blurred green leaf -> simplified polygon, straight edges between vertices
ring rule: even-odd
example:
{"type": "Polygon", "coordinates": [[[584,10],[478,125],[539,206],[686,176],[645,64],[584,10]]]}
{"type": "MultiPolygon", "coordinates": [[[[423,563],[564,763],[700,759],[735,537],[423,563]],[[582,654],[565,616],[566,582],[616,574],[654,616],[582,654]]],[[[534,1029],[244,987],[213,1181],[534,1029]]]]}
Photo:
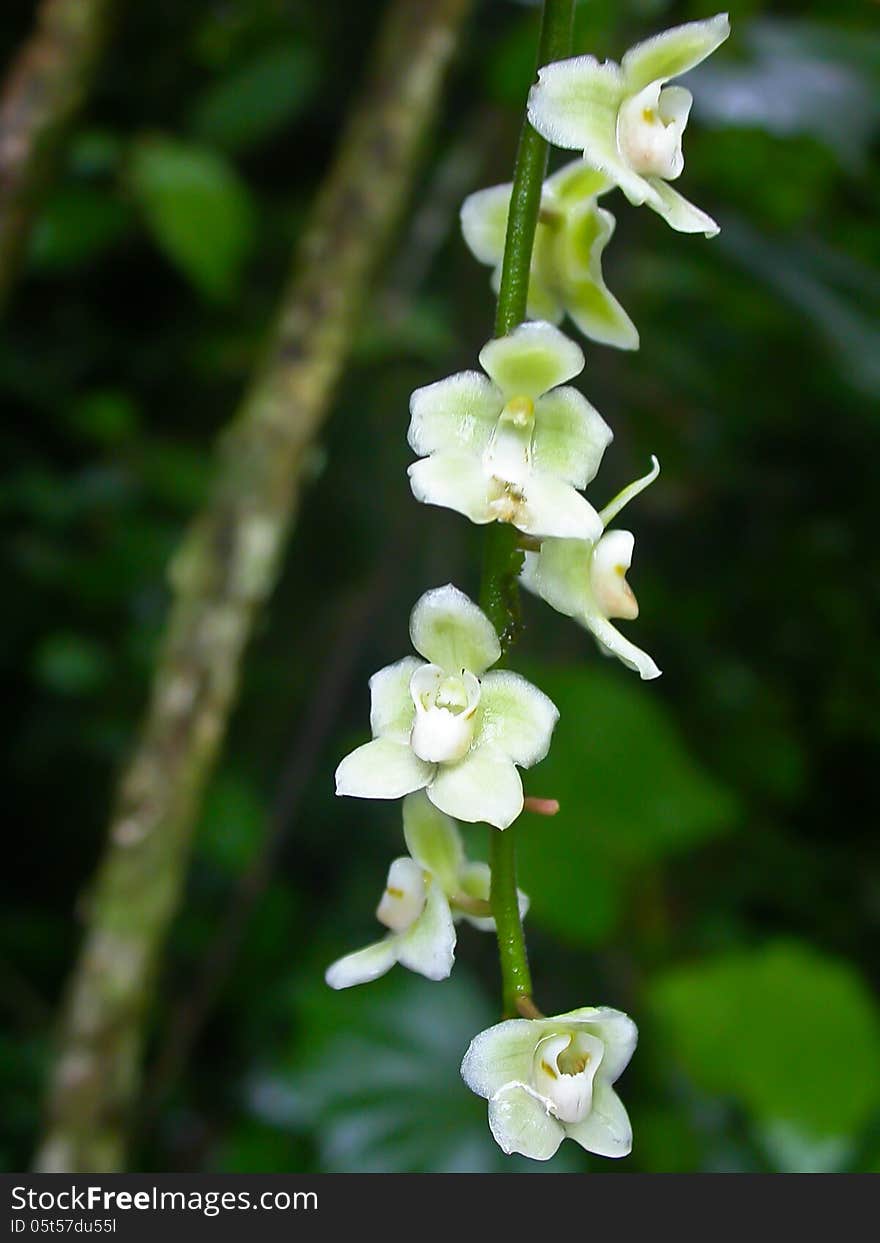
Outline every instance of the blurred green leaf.
{"type": "Polygon", "coordinates": [[[234,874],[242,871],[253,855],[256,844],[263,834],[266,816],[266,809],[257,791],[244,773],[227,769],[214,780],[207,799],[199,837],[199,850],[201,855],[226,871],[234,874]]]}
{"type": "Polygon", "coordinates": [[[99,688],[104,682],[109,671],[109,661],[107,651],[101,644],[86,636],[69,633],[59,633],[45,638],[39,645],[34,656],[34,668],[36,676],[46,687],[61,694],[74,695],[86,694],[99,688]]]}
{"type": "Polygon", "coordinates": [[[196,447],[155,438],[144,445],[139,462],[139,475],[150,489],[152,494],[166,502],[187,511],[193,508],[205,495],[210,477],[211,463],[209,456],[196,447]]]}
{"type": "Polygon", "coordinates": [[[253,146],[277,133],[292,121],[308,102],[317,81],[317,70],[313,54],[310,49],[300,44],[289,44],[270,49],[212,85],[198,98],[191,114],[191,129],[200,141],[237,152],[253,146]]]}
{"type": "Polygon", "coordinates": [[[129,230],[132,222],[129,208],[110,189],[81,185],[70,185],[58,189],[46,201],[35,223],[30,245],[30,262],[37,270],[48,272],[72,269],[86,264],[118,242],[129,230]]]}
{"type": "Polygon", "coordinates": [[[103,389],[87,393],[77,400],[70,415],[70,423],[82,437],[98,445],[112,447],[130,440],[139,431],[139,420],[137,406],[132,396],[125,392],[111,389],[103,389]]]}
{"type": "Polygon", "coordinates": [[[249,191],[229,162],[222,156],[206,148],[156,136],[139,141],[133,149],[129,169],[130,186],[157,244],[202,293],[215,300],[228,300],[238,286],[242,267],[254,241],[255,215],[249,191]]]}
{"type": "Polygon", "coordinates": [[[880,1014],[860,975],[846,962],[826,956],[800,942],[779,941],[757,949],[666,971],[649,986],[649,998],[668,1057],[685,1070],[702,1090],[734,1098],[760,1121],[788,1124],[808,1137],[846,1137],[858,1132],[880,1103],[880,1014]]]}
{"type": "Polygon", "coordinates": [[[93,128],[81,131],[72,136],[67,155],[68,165],[77,176],[93,177],[112,172],[118,168],[123,154],[123,142],[120,135],[110,130],[93,128]]]}
{"type": "Polygon", "coordinates": [[[689,754],[655,690],[641,685],[622,671],[530,666],[527,676],[553,699],[561,713],[548,758],[526,778],[528,793],[560,799],[561,810],[551,823],[530,816],[519,835],[522,885],[532,897],[532,915],[547,927],[579,942],[594,943],[609,931],[618,915],[622,883],[631,869],[691,847],[733,827],[738,813],[734,795],[701,770],[689,754]]]}

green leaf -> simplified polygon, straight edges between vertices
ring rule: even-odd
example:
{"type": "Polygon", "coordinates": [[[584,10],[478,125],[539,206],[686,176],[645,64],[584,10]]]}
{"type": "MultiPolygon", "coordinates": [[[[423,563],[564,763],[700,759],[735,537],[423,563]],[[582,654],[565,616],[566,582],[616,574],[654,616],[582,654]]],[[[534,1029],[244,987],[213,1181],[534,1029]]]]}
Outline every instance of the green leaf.
{"type": "Polygon", "coordinates": [[[221,301],[229,299],[238,285],[241,269],[254,241],[254,211],[250,194],[231,164],[222,156],[206,148],[158,137],[139,141],[133,150],[129,171],[130,186],[158,246],[204,295],[221,301]]]}
{"type": "Polygon", "coordinates": [[[552,822],[528,816],[518,837],[521,885],[532,899],[532,919],[579,943],[595,943],[608,933],[618,917],[624,883],[633,869],[693,847],[733,827],[739,813],[734,795],[701,769],[688,752],[657,694],[620,670],[581,670],[529,666],[524,673],[555,702],[561,713],[547,760],[525,776],[527,793],[559,799],[562,808],[552,822]]]}
{"type": "Polygon", "coordinates": [[[313,92],[317,78],[315,62],[310,49],[292,44],[275,48],[264,53],[211,86],[197,101],[191,116],[191,127],[198,140],[237,152],[253,146],[277,133],[299,114],[313,92]]]}
{"type": "Polygon", "coordinates": [[[235,875],[243,871],[260,846],[266,832],[267,810],[253,782],[243,772],[227,769],[219,774],[213,783],[206,802],[198,843],[199,854],[226,872],[235,875]]]}
{"type": "Polygon", "coordinates": [[[34,670],[38,681],[56,693],[73,696],[87,694],[96,690],[105,682],[109,673],[110,663],[107,651],[102,644],[85,636],[72,633],[59,633],[46,637],[40,644],[34,657],[34,670]]]}
{"type": "Polygon", "coordinates": [[[735,1099],[761,1122],[786,1123],[809,1136],[846,1137],[857,1133],[880,1103],[880,1014],[864,982],[851,966],[796,941],[779,941],[764,947],[669,971],[655,980],[648,996],[669,1058],[686,1071],[703,1091],[735,1099]]]}
{"type": "Polygon", "coordinates": [[[139,417],[136,403],[132,396],[126,392],[114,389],[100,389],[86,393],[76,401],[69,416],[70,424],[80,436],[96,445],[110,447],[116,446],[132,440],[139,430],[139,417]]]}
{"type": "Polygon", "coordinates": [[[49,197],[37,219],[30,244],[29,259],[35,269],[46,272],[63,271],[83,266],[117,243],[128,231],[132,223],[130,209],[109,190],[82,185],[71,185],[59,189],[49,197]]]}

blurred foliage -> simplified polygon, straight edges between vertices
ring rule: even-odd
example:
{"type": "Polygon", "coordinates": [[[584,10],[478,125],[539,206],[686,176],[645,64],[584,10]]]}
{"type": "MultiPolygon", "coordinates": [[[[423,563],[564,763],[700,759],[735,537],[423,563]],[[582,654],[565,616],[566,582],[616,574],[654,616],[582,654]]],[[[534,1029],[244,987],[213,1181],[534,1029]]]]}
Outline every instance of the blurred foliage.
{"type": "MultiPolygon", "coordinates": [[[[601,504],[658,452],[664,475],[632,508],[639,639],[665,671],[650,687],[599,659],[586,635],[529,598],[520,664],[564,710],[550,758],[527,777],[528,792],[562,799],[557,820],[529,819],[522,828],[521,882],[531,895],[530,944],[540,1003],[549,1012],[598,1001],[628,1009],[641,1024],[641,1046],[621,1086],[635,1123],[635,1154],[615,1171],[880,1169],[877,810],[878,672],[872,654],[878,599],[875,528],[880,243],[877,232],[880,42],[861,1],[732,4],[734,38],[699,71],[682,188],[723,224],[718,241],[679,237],[614,195],[618,229],[605,257],[608,282],[640,327],[643,348],[633,356],[590,347],[583,387],[617,433],[593,491],[601,504]]],[[[362,69],[377,6],[295,0],[130,4],[32,236],[29,264],[0,341],[2,427],[4,788],[17,849],[0,908],[0,994],[8,1021],[0,1052],[4,1166],[24,1169],[35,1139],[54,1008],[71,961],[73,916],[99,851],[115,774],[135,731],[166,606],[165,565],[209,482],[211,441],[232,413],[257,358],[301,226],[362,69]]],[[[508,179],[537,30],[535,5],[483,0],[459,58],[407,223],[387,263],[313,469],[315,476],[272,608],[253,648],[224,764],[204,809],[188,891],[164,964],[136,1168],[172,1170],[511,1170],[486,1133],[484,1105],[461,1087],[455,1068],[470,1036],[496,1014],[497,970],[492,939],[463,928],[453,980],[433,987],[399,969],[370,989],[331,995],[320,981],[332,957],[366,940],[388,859],[401,845],[397,808],[333,799],[331,774],[339,755],[366,735],[368,674],[406,650],[407,611],[422,589],[449,580],[476,591],[481,537],[454,515],[413,505],[405,478],[409,390],[472,362],[492,323],[489,283],[456,235],[457,206],[471,189],[508,179]],[[222,943],[227,967],[177,1074],[173,1048],[222,943]],[[257,899],[236,940],[223,932],[255,875],[257,899]],[[315,707],[330,700],[332,728],[314,738],[315,707]]],[[[592,0],[578,7],[577,49],[615,56],[645,33],[710,11],[690,2],[592,0]]],[[[33,5],[10,0],[0,28],[6,58],[28,30],[33,5]]],[[[549,1170],[609,1168],[565,1145],[549,1170]]],[[[485,851],[484,830],[472,828],[468,848],[485,851]]]]}

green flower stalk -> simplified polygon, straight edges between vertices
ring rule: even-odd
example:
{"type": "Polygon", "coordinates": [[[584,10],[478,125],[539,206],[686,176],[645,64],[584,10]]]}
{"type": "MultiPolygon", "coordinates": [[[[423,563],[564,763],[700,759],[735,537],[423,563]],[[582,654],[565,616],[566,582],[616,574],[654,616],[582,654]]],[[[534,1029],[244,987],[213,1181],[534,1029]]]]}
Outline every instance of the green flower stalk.
{"type": "Polygon", "coordinates": [[[649,680],[661,674],[655,662],[611,623],[637,619],[639,607],[625,576],[633,559],[634,535],[610,526],[621,510],[659,475],[659,462],[599,511],[582,493],[594,480],[613,434],[603,418],[570,382],[584,370],[583,350],[556,326],[566,315],[590,338],[625,349],[638,347],[637,330],[603,281],[600,258],[616,224],[596,199],[617,185],[633,203],[647,203],[680,232],[717,233],[716,224],[667,185],[682,172],[681,137],[690,111],[690,94],[665,82],[703,60],[729,33],[726,15],[677,28],[630,49],[620,65],[570,55],[573,0],[545,0],[538,63],[511,183],[471,195],[461,209],[464,237],[477,259],[492,266],[498,297],[495,337],[480,350],[481,371],[463,371],[418,389],[411,396],[408,440],[418,459],[407,470],[418,502],[448,508],[487,528],[480,608],[452,584],[425,593],[412,610],[409,635],[417,653],[378,671],[370,681],[372,738],[343,759],[335,776],[338,795],[403,801],[406,855],[393,860],[376,916],[387,930],[383,939],[337,961],[326,972],[329,986],[341,989],[377,978],[397,962],[432,979],[444,979],[452,969],[460,918],[497,933],[505,1021],[476,1036],[461,1065],[466,1085],[488,1100],[489,1128],[503,1151],[546,1161],[567,1137],[602,1157],[624,1157],[633,1143],[629,1118],[613,1086],[631,1058],[638,1037],[633,1021],[617,1009],[585,1007],[546,1019],[535,1006],[522,922],[527,905],[516,880],[516,823],[524,809],[554,814],[556,800],[526,800],[519,769],[529,769],[546,756],[559,713],[546,694],[504,665],[517,632],[520,584],[591,632],[601,650],[649,680]],[[455,820],[490,825],[490,867],[467,862],[455,820]],[[547,140],[584,149],[584,156],[546,180],[547,140]]]}

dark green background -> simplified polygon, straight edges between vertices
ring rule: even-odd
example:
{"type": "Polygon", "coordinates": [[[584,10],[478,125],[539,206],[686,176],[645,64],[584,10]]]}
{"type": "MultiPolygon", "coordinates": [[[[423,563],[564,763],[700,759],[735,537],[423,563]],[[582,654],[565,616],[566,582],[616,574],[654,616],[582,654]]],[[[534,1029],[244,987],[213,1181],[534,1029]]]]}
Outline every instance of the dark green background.
{"type": "MultiPolygon", "coordinates": [[[[720,238],[683,237],[613,194],[618,230],[606,254],[606,277],[642,332],[636,355],[589,346],[582,387],[616,431],[591,496],[601,504],[659,454],[663,476],[626,514],[638,540],[632,576],[643,614],[627,631],[665,670],[651,685],[599,657],[586,634],[531,598],[518,662],[563,709],[550,759],[527,777],[527,791],[562,798],[562,815],[523,828],[521,882],[534,901],[528,924],[538,999],[547,1013],[596,1002],[623,1007],[639,1021],[642,1044],[619,1087],[635,1124],[634,1155],[616,1167],[566,1144],[549,1170],[880,1170],[880,1019],[876,999],[878,658],[876,652],[880,243],[877,226],[880,43],[873,4],[828,0],[806,4],[733,3],[731,41],[698,72],[682,189],[722,223],[720,238]]],[[[21,1169],[34,1147],[55,1009],[75,945],[75,906],[98,857],[115,775],[134,737],[166,608],[165,564],[207,487],[212,439],[233,411],[264,339],[292,245],[337,139],[381,6],[347,0],[130,1],[34,231],[27,267],[0,337],[4,799],[7,837],[0,930],[2,1165],[21,1169]]],[[[245,1171],[525,1169],[493,1148],[481,1103],[456,1078],[469,1037],[498,1014],[493,940],[465,928],[452,980],[434,986],[399,969],[371,987],[331,995],[321,976],[331,958],[376,936],[371,912],[402,835],[395,805],[334,799],[331,774],[341,754],[366,737],[368,674],[407,653],[407,612],[420,591],[449,580],[476,592],[480,535],[455,514],[414,505],[405,477],[410,389],[472,364],[493,320],[487,271],[472,261],[457,231],[457,205],[470,190],[508,179],[535,47],[536,8],[503,0],[482,0],[456,63],[407,219],[386,262],[326,431],[280,587],[249,654],[241,703],[202,820],[184,906],[172,931],[153,1020],[147,1095],[133,1169],[245,1171]],[[268,879],[188,1057],[179,1042],[243,879],[272,835],[268,879]]],[[[618,57],[636,38],[713,10],[706,5],[594,1],[579,6],[576,50],[618,57]]],[[[32,4],[5,4],[0,41],[6,59],[30,27],[32,4]]]]}

